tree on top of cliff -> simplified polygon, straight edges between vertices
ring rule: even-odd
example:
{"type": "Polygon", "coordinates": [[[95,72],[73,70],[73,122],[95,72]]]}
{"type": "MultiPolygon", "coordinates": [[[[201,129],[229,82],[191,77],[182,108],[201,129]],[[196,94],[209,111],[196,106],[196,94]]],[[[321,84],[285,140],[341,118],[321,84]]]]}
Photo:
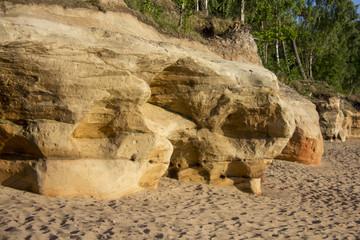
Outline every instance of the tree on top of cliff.
{"type": "Polygon", "coordinates": [[[360,93],[359,79],[360,59],[359,15],[354,4],[351,0],[300,0],[296,1],[284,0],[261,0],[245,1],[245,5],[242,9],[241,0],[211,0],[209,4],[210,14],[233,19],[239,19],[241,15],[241,9],[245,11],[245,23],[252,28],[259,47],[259,53],[263,60],[264,65],[279,75],[286,74],[288,81],[306,79],[318,81],[324,81],[328,83],[339,91],[354,93],[360,93]]]}

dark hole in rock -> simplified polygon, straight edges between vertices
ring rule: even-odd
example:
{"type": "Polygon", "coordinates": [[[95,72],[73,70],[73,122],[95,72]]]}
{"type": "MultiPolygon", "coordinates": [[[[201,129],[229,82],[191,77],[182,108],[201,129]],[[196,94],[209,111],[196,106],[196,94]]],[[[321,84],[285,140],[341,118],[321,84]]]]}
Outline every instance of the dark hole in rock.
{"type": "Polygon", "coordinates": [[[134,162],[136,160],[137,156],[136,154],[133,154],[130,159],[130,160],[134,162]]]}

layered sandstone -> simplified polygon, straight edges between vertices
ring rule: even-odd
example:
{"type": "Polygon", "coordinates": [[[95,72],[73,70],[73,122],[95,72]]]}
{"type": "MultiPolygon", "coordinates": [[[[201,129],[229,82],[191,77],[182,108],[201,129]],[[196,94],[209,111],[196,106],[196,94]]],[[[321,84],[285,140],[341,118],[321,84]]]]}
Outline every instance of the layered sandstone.
{"type": "Polygon", "coordinates": [[[156,187],[157,181],[164,173],[182,180],[224,185],[243,183],[245,179],[254,193],[261,193],[259,181],[274,157],[279,155],[293,134],[295,126],[293,113],[280,97],[275,75],[259,65],[224,60],[201,45],[184,41],[184,45],[179,45],[179,40],[166,38],[150,27],[140,22],[126,11],[102,12],[86,9],[65,9],[59,6],[25,5],[14,5],[6,3],[0,18],[0,86],[1,95],[0,122],[0,179],[3,185],[27,189],[49,196],[71,196],[82,195],[111,199],[137,191],[156,187]]]}
{"type": "Polygon", "coordinates": [[[314,104],[310,101],[298,94],[296,91],[285,85],[281,84],[281,95],[284,99],[291,107],[294,113],[296,127],[292,137],[282,152],[277,158],[280,159],[297,162],[310,165],[320,165],[323,152],[323,139],[319,124],[319,115],[314,104]]]}

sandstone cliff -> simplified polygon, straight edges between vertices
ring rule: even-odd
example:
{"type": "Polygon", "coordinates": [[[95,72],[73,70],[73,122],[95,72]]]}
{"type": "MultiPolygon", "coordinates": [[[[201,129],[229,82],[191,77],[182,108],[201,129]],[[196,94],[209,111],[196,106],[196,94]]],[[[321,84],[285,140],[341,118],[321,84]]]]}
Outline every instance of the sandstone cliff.
{"type": "Polygon", "coordinates": [[[15,5],[5,2],[0,18],[0,85],[1,97],[0,120],[0,179],[3,185],[32,190],[48,196],[62,195],[67,196],[84,195],[110,199],[137,191],[156,187],[158,179],[165,173],[178,179],[222,185],[249,183],[253,193],[261,193],[260,179],[274,157],[280,154],[292,136],[295,128],[294,113],[279,95],[278,83],[275,75],[260,65],[225,60],[199,44],[165,37],[130,14],[122,2],[102,1],[107,6],[117,6],[117,12],[109,11],[105,13],[89,9],[65,9],[61,6],[29,5],[15,5]]]}

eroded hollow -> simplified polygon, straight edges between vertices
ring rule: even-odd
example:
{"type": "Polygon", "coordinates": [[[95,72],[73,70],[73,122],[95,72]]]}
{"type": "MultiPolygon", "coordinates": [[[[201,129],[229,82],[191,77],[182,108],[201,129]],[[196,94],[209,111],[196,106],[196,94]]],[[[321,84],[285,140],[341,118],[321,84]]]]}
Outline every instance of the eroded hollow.
{"type": "Polygon", "coordinates": [[[89,112],[85,117],[78,125],[74,131],[72,136],[76,138],[102,138],[113,137],[115,136],[115,132],[112,125],[112,121],[115,116],[115,109],[111,108],[105,101],[101,103],[95,104],[89,112]]]}
{"type": "Polygon", "coordinates": [[[37,176],[34,168],[38,160],[44,157],[42,153],[36,144],[23,137],[15,136],[10,139],[6,142],[0,152],[0,181],[1,185],[21,190],[29,191],[34,192],[38,192],[37,176]]]}

